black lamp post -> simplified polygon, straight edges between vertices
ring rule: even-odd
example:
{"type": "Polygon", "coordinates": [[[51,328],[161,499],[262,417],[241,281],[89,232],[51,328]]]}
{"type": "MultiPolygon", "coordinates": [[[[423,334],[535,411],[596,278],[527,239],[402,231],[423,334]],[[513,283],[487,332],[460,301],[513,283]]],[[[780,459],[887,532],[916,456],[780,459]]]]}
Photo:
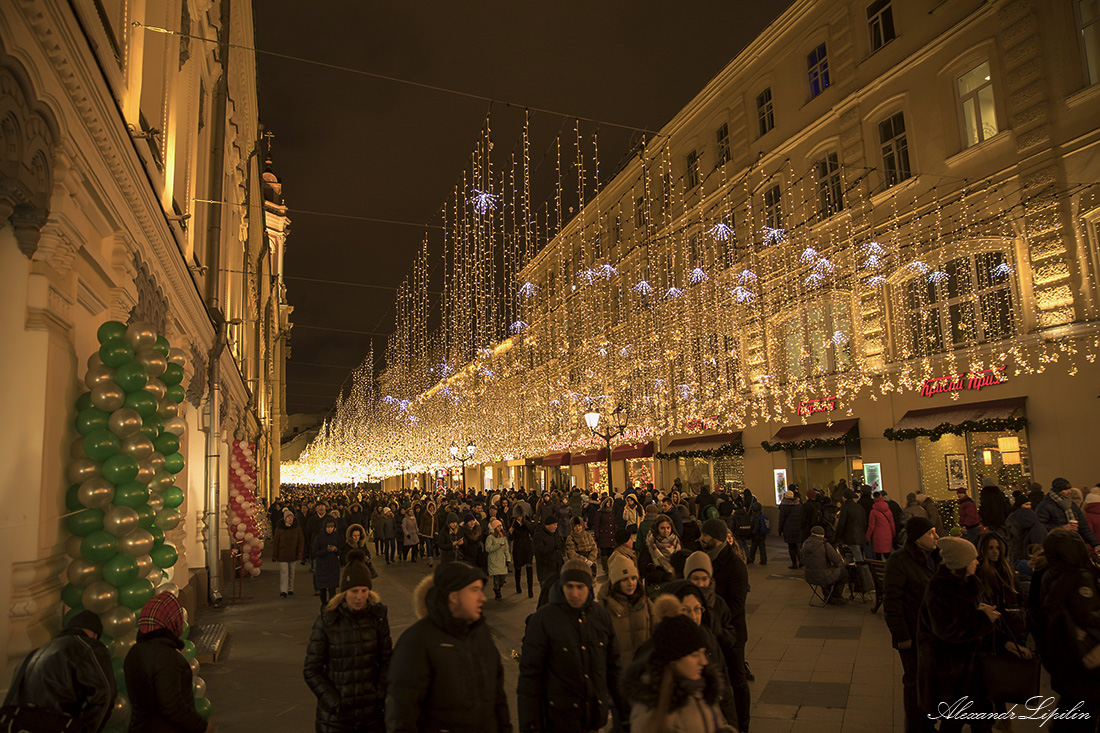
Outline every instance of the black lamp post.
{"type": "Polygon", "coordinates": [[[599,411],[592,409],[585,413],[584,419],[587,426],[593,433],[605,441],[607,466],[607,479],[609,496],[613,495],[612,478],[612,463],[610,441],[624,432],[628,421],[627,411],[620,405],[613,410],[608,417],[606,426],[600,430],[599,426],[602,416],[599,411]]]}
{"type": "Polygon", "coordinates": [[[449,449],[453,459],[460,461],[462,468],[462,495],[466,497],[465,466],[466,462],[472,459],[475,452],[475,446],[472,440],[467,443],[465,455],[462,455],[459,447],[456,442],[452,442],[449,449]]]}

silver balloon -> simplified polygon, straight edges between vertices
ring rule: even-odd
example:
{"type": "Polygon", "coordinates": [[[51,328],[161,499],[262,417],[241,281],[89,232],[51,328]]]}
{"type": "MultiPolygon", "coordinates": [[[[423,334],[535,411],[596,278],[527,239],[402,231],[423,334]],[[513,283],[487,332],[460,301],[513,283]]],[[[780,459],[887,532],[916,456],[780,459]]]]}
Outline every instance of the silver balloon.
{"type": "Polygon", "coordinates": [[[113,658],[124,659],[127,653],[135,645],[137,631],[135,629],[119,638],[105,638],[104,642],[107,646],[113,658]]]}
{"type": "Polygon", "coordinates": [[[152,490],[147,501],[148,506],[155,512],[158,512],[164,508],[164,500],[163,496],[152,490]]]}
{"type": "Polygon", "coordinates": [[[189,615],[186,607],[181,607],[181,613],[184,624],[189,624],[189,615]]]}
{"type": "Polygon", "coordinates": [[[102,568],[101,564],[95,563],[82,557],[76,557],[69,565],[66,572],[69,582],[75,585],[82,586],[87,586],[92,583],[102,579],[102,568]]]}
{"type": "Polygon", "coordinates": [[[165,581],[164,575],[162,570],[154,565],[144,577],[155,587],[159,585],[165,581]]]}
{"type": "Polygon", "coordinates": [[[182,367],[186,365],[186,353],[181,348],[171,348],[169,352],[168,361],[171,364],[176,364],[182,367]]]}
{"type": "Polygon", "coordinates": [[[174,418],[178,416],[178,405],[174,402],[166,397],[158,400],[157,416],[163,420],[174,418]]]}
{"type": "Polygon", "coordinates": [[[172,582],[165,582],[155,587],[155,594],[167,593],[173,596],[178,596],[179,590],[178,586],[172,582]]]}
{"type": "Polygon", "coordinates": [[[114,498],[115,489],[111,482],[101,477],[95,477],[87,480],[80,485],[78,491],[78,499],[83,506],[91,508],[106,509],[114,498]]]}
{"type": "Polygon", "coordinates": [[[157,336],[155,328],[147,322],[139,321],[131,324],[127,327],[125,336],[127,341],[135,352],[146,349],[150,349],[155,345],[157,336]]]}
{"type": "Polygon", "coordinates": [[[82,604],[84,608],[99,614],[103,614],[111,610],[118,605],[117,588],[104,580],[98,580],[85,587],[82,596],[82,604]]]}
{"type": "Polygon", "coordinates": [[[88,458],[78,458],[70,461],[68,472],[68,477],[71,483],[82,483],[87,480],[101,475],[101,463],[88,458]]]}
{"type": "Polygon", "coordinates": [[[206,688],[206,682],[201,678],[193,675],[193,684],[196,697],[205,697],[206,688]]]}
{"type": "Polygon", "coordinates": [[[79,436],[72,442],[70,449],[70,459],[76,459],[85,457],[83,449],[83,436],[79,436]]]}
{"type": "Polygon", "coordinates": [[[160,380],[155,378],[149,379],[144,388],[148,392],[150,393],[159,400],[166,397],[167,386],[160,380]]]}
{"type": "Polygon", "coordinates": [[[97,349],[92,351],[87,360],[87,367],[90,369],[97,366],[104,366],[97,349]]]}
{"type": "Polygon", "coordinates": [[[83,537],[77,536],[70,536],[66,541],[65,545],[66,549],[66,554],[73,559],[82,558],[81,545],[83,537]]]}
{"type": "Polygon", "coordinates": [[[175,417],[164,421],[164,430],[177,436],[177,437],[182,436],[186,429],[186,424],[183,419],[179,417],[175,417]]]}
{"type": "Polygon", "coordinates": [[[141,577],[148,577],[149,572],[156,567],[152,560],[150,555],[143,555],[134,557],[134,560],[138,568],[140,578],[141,577]]]}
{"type": "Polygon", "coordinates": [[[138,527],[139,517],[135,509],[125,506],[117,506],[110,509],[104,514],[103,521],[103,529],[116,537],[124,537],[138,527]]]}
{"type": "Polygon", "coordinates": [[[149,484],[154,479],[156,472],[150,460],[148,458],[144,460],[138,461],[138,472],[135,477],[135,481],[145,484],[149,484]]]}
{"type": "Polygon", "coordinates": [[[116,697],[111,710],[111,714],[109,720],[109,725],[117,725],[128,724],[131,714],[131,705],[127,697],[120,693],[116,697]]]}
{"type": "Polygon", "coordinates": [[[108,426],[111,432],[120,438],[125,438],[138,433],[142,426],[142,417],[137,411],[131,408],[123,407],[115,410],[110,416],[108,426]]]}
{"type": "Polygon", "coordinates": [[[150,532],[139,527],[118,538],[117,545],[118,552],[136,558],[150,553],[154,545],[154,539],[150,532]]]}
{"type": "Polygon", "coordinates": [[[136,351],[134,360],[146,368],[147,373],[150,378],[158,377],[164,373],[167,367],[168,363],[164,356],[151,348],[136,351]]]}
{"type": "Polygon", "coordinates": [[[132,457],[139,462],[149,458],[155,449],[152,440],[141,433],[137,433],[126,437],[121,441],[119,452],[132,457]]]}
{"type": "Polygon", "coordinates": [[[165,456],[160,451],[155,451],[150,455],[149,460],[155,471],[159,472],[164,470],[165,466],[165,456]]]}
{"type": "Polygon", "coordinates": [[[162,491],[173,485],[174,481],[174,476],[166,471],[161,470],[156,472],[154,476],[148,485],[151,490],[162,491]]]}
{"type": "Polygon", "coordinates": [[[193,675],[197,675],[200,667],[200,664],[195,656],[190,658],[186,658],[189,664],[193,675]]]}
{"type": "Polygon", "coordinates": [[[162,509],[156,513],[154,520],[154,525],[163,531],[167,532],[177,527],[181,520],[179,512],[175,509],[162,509]]]}
{"type": "Polygon", "coordinates": [[[108,412],[112,412],[124,406],[125,394],[124,390],[112,381],[108,383],[100,384],[91,389],[90,395],[93,406],[108,412]]]}
{"type": "Polygon", "coordinates": [[[113,380],[115,373],[115,369],[101,364],[89,368],[85,376],[84,383],[89,390],[93,390],[97,386],[104,384],[113,384],[113,380]]]}
{"type": "Polygon", "coordinates": [[[104,634],[115,639],[125,636],[134,629],[136,622],[136,617],[134,612],[124,606],[116,606],[101,616],[101,620],[104,634]]]}

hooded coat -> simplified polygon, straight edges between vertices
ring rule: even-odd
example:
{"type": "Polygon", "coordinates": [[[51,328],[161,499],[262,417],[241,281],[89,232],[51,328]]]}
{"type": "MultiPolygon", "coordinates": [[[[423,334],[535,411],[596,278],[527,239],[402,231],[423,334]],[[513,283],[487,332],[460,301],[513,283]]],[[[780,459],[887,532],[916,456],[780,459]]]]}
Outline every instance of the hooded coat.
{"type": "Polygon", "coordinates": [[[272,542],[272,562],[297,562],[305,549],[305,538],[297,519],[288,527],[281,518],[275,525],[272,542]]]}
{"type": "Polygon", "coordinates": [[[801,556],[805,571],[805,579],[811,584],[823,586],[831,586],[843,575],[847,573],[843,559],[834,547],[828,543],[823,536],[811,535],[803,544],[801,548],[801,556]]]}
{"type": "Polygon", "coordinates": [[[597,595],[597,601],[609,612],[619,646],[621,668],[625,669],[633,659],[636,651],[651,635],[657,621],[654,614],[652,601],[645,593],[640,581],[633,596],[627,597],[612,589],[612,583],[606,581],[601,587],[597,595]]]}
{"type": "Polygon", "coordinates": [[[1027,548],[1033,544],[1042,544],[1048,534],[1048,530],[1040,521],[1035,511],[1031,508],[1021,507],[1011,513],[1006,520],[1005,525],[1010,560],[1014,563],[1020,560],[1028,558],[1027,548]]]}
{"type": "Polygon", "coordinates": [[[418,545],[420,541],[418,531],[418,523],[416,517],[412,515],[405,515],[402,519],[403,545],[408,546],[418,545]]]}
{"type": "Polygon", "coordinates": [[[866,514],[863,509],[855,500],[850,498],[845,500],[841,506],[838,514],[836,530],[836,538],[838,543],[850,546],[861,547],[866,541],[867,526],[868,522],[866,514]]]}
{"type": "MultiPolygon", "coordinates": [[[[718,703],[723,683],[720,675],[713,665],[709,665],[703,669],[701,689],[674,681],[665,730],[670,732],[717,733],[723,730],[726,722],[718,703]]],[[[623,692],[630,705],[630,726],[633,731],[651,731],[658,708],[658,701],[663,670],[658,668],[650,656],[645,664],[635,665],[630,668],[623,682],[623,692]]]]}
{"type": "Polygon", "coordinates": [[[127,654],[124,664],[126,685],[132,708],[129,731],[136,733],[163,733],[169,731],[200,733],[206,730],[207,722],[197,714],[194,701],[193,675],[188,662],[180,653],[185,644],[169,630],[161,628],[137,636],[137,641],[127,654]]]}
{"type": "Polygon", "coordinates": [[[549,531],[545,525],[540,525],[533,530],[533,546],[536,569],[540,583],[559,572],[564,561],[564,542],[559,533],[549,531]]]}
{"type": "Polygon", "coordinates": [[[584,529],[583,525],[575,525],[565,541],[566,559],[580,559],[592,564],[596,563],[598,555],[597,543],[589,532],[584,529]]]}
{"type": "Polygon", "coordinates": [[[439,516],[436,511],[436,506],[434,502],[429,501],[418,519],[418,534],[421,539],[427,539],[434,538],[439,530],[441,522],[439,516]]]}
{"type": "Polygon", "coordinates": [[[784,542],[797,544],[800,540],[803,507],[797,498],[784,498],[779,508],[778,534],[783,537],[784,542]]]}
{"type": "Polygon", "coordinates": [[[344,538],[345,542],[341,552],[341,564],[346,564],[348,554],[354,550],[358,550],[364,553],[366,563],[370,563],[371,554],[369,548],[365,530],[363,526],[359,524],[351,524],[344,533],[344,538]],[[352,532],[357,529],[360,531],[360,539],[358,544],[353,544],[352,532]]]}
{"type": "Polygon", "coordinates": [[[507,535],[498,537],[491,533],[484,540],[487,562],[487,574],[493,576],[506,575],[508,571],[507,563],[512,561],[512,557],[509,549],[507,535]]]}
{"type": "Polygon", "coordinates": [[[938,551],[934,550],[930,560],[928,553],[916,546],[915,541],[920,538],[907,538],[906,544],[890,556],[886,564],[883,580],[883,613],[895,648],[902,643],[916,640],[918,614],[928,586],[938,562],[938,551]]]}
{"type": "Polygon", "coordinates": [[[597,547],[603,550],[611,550],[615,545],[616,521],[613,509],[613,501],[609,498],[605,498],[601,503],[595,517],[593,531],[597,547]]]}
{"type": "Polygon", "coordinates": [[[1076,699],[1088,700],[1093,704],[1100,704],[1100,665],[1100,627],[1100,572],[1093,568],[1087,570],[1059,564],[1050,567],[1042,583],[1045,594],[1042,601],[1042,611],[1045,622],[1043,641],[1043,662],[1050,673],[1052,690],[1076,699]],[[1091,669],[1082,663],[1082,654],[1091,648],[1091,669]],[[1076,631],[1083,631],[1087,637],[1083,640],[1078,640],[1076,631]]]}
{"type": "Polygon", "coordinates": [[[886,501],[880,498],[874,501],[870,515],[866,536],[866,540],[872,544],[873,551],[877,553],[890,553],[893,545],[893,540],[896,535],[896,529],[893,515],[886,501]]]}
{"type": "Polygon", "coordinates": [[[368,603],[362,610],[354,611],[344,601],[332,610],[324,609],[314,623],[307,649],[304,670],[305,681],[317,698],[316,729],[319,733],[336,733],[385,730],[384,710],[387,678],[392,655],[392,645],[387,607],[381,603],[377,594],[371,590],[368,603]]]}
{"type": "MultiPolygon", "coordinates": [[[[343,542],[339,534],[334,530],[330,535],[325,528],[313,538],[311,549],[311,557],[313,561],[313,583],[315,589],[335,588],[339,585],[340,559],[343,542]],[[336,547],[330,551],[329,547],[336,547]]],[[[330,519],[325,523],[335,527],[335,520],[330,519]]]]}
{"type": "MultiPolygon", "coordinates": [[[[512,547],[513,561],[516,567],[523,567],[531,564],[534,555],[532,538],[533,526],[529,518],[529,510],[527,514],[517,514],[509,530],[510,537],[513,543],[512,547]]],[[[520,511],[518,503],[515,512],[520,511]]]]}
{"type": "Polygon", "coordinates": [[[433,575],[427,575],[414,590],[414,606],[418,620],[403,633],[395,645],[390,669],[386,706],[386,730],[390,733],[508,733],[512,730],[504,686],[504,672],[500,654],[484,617],[471,624],[453,617],[450,613],[445,595],[435,592],[433,575]]]}

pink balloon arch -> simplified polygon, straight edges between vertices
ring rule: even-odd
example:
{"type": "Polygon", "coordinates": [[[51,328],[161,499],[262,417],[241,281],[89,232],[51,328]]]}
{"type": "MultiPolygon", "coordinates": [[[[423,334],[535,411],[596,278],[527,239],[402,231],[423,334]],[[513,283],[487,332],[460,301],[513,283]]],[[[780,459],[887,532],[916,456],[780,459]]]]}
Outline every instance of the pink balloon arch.
{"type": "Polygon", "coordinates": [[[267,535],[266,516],[255,497],[256,479],[255,442],[237,440],[232,442],[232,452],[229,465],[229,492],[226,517],[230,536],[235,544],[236,571],[239,577],[258,576],[263,563],[261,555],[264,545],[263,537],[267,535]]]}

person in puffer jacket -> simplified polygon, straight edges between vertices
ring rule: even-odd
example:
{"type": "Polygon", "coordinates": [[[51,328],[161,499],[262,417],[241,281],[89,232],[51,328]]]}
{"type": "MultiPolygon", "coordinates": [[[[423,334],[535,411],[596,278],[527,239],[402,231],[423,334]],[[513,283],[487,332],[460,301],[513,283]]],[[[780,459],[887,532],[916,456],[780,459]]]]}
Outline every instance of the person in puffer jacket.
{"type": "Polygon", "coordinates": [[[881,496],[880,492],[874,492],[874,501],[868,523],[866,538],[871,545],[877,559],[884,560],[892,551],[894,538],[897,534],[893,515],[887,503],[881,496]]]}
{"type": "Polygon", "coordinates": [[[305,681],[317,698],[316,729],[317,733],[385,732],[385,705],[388,672],[392,654],[392,644],[387,608],[372,589],[372,577],[362,551],[353,549],[341,574],[340,590],[328,603],[315,622],[307,648],[304,670],[305,681]]]}

